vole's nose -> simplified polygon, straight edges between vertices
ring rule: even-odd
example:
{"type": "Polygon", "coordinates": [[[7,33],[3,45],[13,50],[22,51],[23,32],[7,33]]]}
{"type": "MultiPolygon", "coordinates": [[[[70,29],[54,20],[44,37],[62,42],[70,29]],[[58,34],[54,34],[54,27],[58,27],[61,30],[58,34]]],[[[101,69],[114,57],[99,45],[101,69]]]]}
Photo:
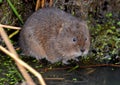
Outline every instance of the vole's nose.
{"type": "Polygon", "coordinates": [[[86,51],[85,50],[83,47],[81,50],[80,48],[81,52],[82,52],[86,51]]]}

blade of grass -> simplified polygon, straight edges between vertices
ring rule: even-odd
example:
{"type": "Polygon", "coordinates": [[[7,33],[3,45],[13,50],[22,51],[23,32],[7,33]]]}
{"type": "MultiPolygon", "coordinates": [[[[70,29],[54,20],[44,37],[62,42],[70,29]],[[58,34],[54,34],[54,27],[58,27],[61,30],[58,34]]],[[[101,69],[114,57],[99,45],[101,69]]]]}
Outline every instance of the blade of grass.
{"type": "Polygon", "coordinates": [[[0,0],[0,3],[4,2],[2,1],[4,0],[0,0]]]}
{"type": "Polygon", "coordinates": [[[11,2],[10,0],[7,0],[8,3],[12,9],[15,14],[18,18],[23,25],[23,21],[21,17],[14,6],[11,2]]]}
{"type": "Polygon", "coordinates": [[[19,30],[16,30],[16,31],[9,35],[9,39],[13,37],[15,35],[19,33],[19,30]]]}
{"type": "Polygon", "coordinates": [[[71,72],[76,69],[79,68],[79,65],[76,65],[76,66],[69,70],[68,72],[71,72]]]}

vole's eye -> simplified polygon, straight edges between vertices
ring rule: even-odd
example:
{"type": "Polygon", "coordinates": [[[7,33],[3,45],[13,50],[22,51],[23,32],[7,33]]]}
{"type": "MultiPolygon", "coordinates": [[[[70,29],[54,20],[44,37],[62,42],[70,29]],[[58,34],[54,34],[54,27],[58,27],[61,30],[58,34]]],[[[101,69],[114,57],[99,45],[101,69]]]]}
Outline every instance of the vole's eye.
{"type": "Polygon", "coordinates": [[[85,42],[87,39],[88,38],[85,38],[85,42]]]}
{"type": "Polygon", "coordinates": [[[77,38],[75,37],[71,40],[74,42],[78,41],[77,40],[77,38]]]}

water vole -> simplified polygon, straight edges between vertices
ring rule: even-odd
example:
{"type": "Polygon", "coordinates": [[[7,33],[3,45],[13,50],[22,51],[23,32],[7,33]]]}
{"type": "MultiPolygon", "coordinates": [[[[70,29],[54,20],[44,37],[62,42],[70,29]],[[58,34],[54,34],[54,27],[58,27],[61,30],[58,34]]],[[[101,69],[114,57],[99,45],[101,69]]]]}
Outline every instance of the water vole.
{"type": "Polygon", "coordinates": [[[24,53],[29,56],[29,55],[39,59],[45,58],[52,63],[59,61],[61,61],[66,64],[67,60],[73,59],[76,59],[76,57],[87,54],[89,49],[90,44],[88,27],[87,26],[86,22],[83,21],[78,19],[75,17],[59,9],[55,8],[43,8],[34,13],[28,18],[23,27],[20,33],[20,40],[19,38],[20,45],[24,53]]]}

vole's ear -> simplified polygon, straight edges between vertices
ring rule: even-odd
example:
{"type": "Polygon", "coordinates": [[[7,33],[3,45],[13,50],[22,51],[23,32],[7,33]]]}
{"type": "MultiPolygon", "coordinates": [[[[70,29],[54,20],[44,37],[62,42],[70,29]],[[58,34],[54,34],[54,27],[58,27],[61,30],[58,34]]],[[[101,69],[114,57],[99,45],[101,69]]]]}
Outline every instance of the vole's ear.
{"type": "Polygon", "coordinates": [[[62,25],[60,29],[59,28],[59,33],[60,33],[64,30],[70,26],[66,23],[62,23],[62,25]]]}
{"type": "Polygon", "coordinates": [[[63,27],[63,23],[61,27],[62,28],[60,28],[58,33],[60,34],[63,30],[64,28],[63,27]]]}

